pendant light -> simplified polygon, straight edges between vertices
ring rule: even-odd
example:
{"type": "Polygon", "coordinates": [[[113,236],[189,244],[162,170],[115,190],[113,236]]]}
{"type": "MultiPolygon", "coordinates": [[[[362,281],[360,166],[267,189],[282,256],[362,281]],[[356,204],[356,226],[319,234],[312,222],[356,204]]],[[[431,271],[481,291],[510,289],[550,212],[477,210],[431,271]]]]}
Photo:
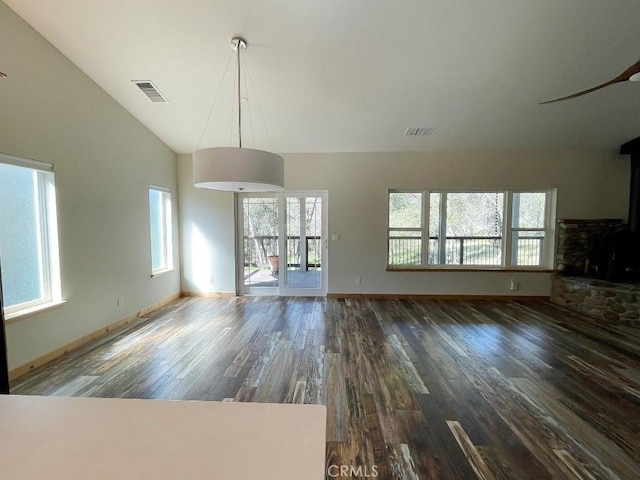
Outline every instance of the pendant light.
{"type": "Polygon", "coordinates": [[[242,139],[241,74],[240,54],[247,46],[246,40],[235,36],[230,43],[237,53],[237,85],[238,119],[238,147],[217,147],[198,149],[193,153],[193,170],[194,186],[200,188],[236,192],[267,192],[282,191],[284,187],[284,160],[281,156],[266,151],[243,147],[242,139]]]}

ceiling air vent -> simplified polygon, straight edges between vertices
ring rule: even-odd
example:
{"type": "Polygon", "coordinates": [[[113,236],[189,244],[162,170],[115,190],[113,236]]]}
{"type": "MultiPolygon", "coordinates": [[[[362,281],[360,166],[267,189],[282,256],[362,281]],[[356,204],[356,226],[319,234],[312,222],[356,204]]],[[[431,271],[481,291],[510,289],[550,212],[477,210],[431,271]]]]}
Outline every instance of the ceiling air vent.
{"type": "Polygon", "coordinates": [[[168,103],[168,101],[151,81],[144,80],[142,81],[132,81],[152,102],[159,103],[168,103]]]}
{"type": "Polygon", "coordinates": [[[435,127],[428,128],[422,127],[411,127],[407,128],[404,135],[407,136],[428,136],[432,134],[435,129],[435,127]]]}

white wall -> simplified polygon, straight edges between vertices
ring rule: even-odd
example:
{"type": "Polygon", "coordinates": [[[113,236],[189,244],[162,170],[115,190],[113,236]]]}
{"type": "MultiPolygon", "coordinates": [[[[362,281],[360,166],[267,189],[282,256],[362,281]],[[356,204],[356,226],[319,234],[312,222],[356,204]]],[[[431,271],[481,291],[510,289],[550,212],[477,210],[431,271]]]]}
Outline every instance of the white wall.
{"type": "Polygon", "coordinates": [[[182,249],[181,253],[182,271],[182,291],[186,293],[208,294],[213,293],[235,293],[234,214],[234,193],[194,188],[193,183],[193,164],[191,155],[178,155],[178,171],[180,198],[180,209],[182,249]]]}
{"type": "MultiPolygon", "coordinates": [[[[0,3],[0,67],[9,77],[0,82],[0,152],[53,163],[57,190],[58,211],[63,297],[68,301],[63,307],[6,325],[10,368],[19,366],[175,294],[180,291],[178,270],[168,275],[150,278],[150,256],[148,186],[153,184],[171,187],[177,204],[177,179],[175,154],[5,5],[0,3]],[[124,296],[124,305],[118,308],[116,299],[124,296]]],[[[174,263],[178,265],[177,205],[174,210],[174,263]]]]}
{"type": "MultiPolygon", "coordinates": [[[[598,150],[525,150],[521,151],[487,151],[465,152],[304,154],[285,154],[286,188],[293,190],[329,190],[329,234],[340,234],[340,241],[329,242],[329,293],[447,294],[478,295],[549,295],[549,273],[496,272],[386,272],[386,231],[387,193],[389,188],[558,188],[557,218],[626,218],[629,183],[629,159],[614,152],[598,150]],[[521,288],[514,292],[509,291],[510,278],[518,279],[521,288]],[[355,276],[362,276],[362,285],[355,284],[355,276]]],[[[206,225],[206,233],[213,233],[225,242],[217,243],[218,255],[233,257],[233,218],[230,194],[207,195],[197,194],[186,179],[190,173],[190,156],[181,156],[180,161],[182,220],[193,225],[206,225]],[[208,215],[213,211],[222,221],[210,222],[208,215]]],[[[219,268],[217,275],[232,277],[234,266],[230,263],[219,268]]],[[[196,281],[185,267],[183,284],[196,281]]]]}

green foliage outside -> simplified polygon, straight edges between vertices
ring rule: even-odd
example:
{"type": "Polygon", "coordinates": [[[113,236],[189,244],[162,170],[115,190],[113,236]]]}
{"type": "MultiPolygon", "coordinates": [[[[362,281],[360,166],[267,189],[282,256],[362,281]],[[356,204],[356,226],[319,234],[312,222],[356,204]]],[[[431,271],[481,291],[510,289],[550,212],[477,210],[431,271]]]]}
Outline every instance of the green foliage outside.
{"type": "MultiPolygon", "coordinates": [[[[502,261],[505,193],[501,192],[450,192],[445,194],[436,192],[429,195],[429,264],[501,265],[502,261]],[[441,229],[441,204],[446,197],[446,209],[445,240],[443,245],[439,240],[441,229]],[[438,254],[444,246],[443,258],[438,254]]],[[[422,224],[424,203],[423,192],[390,192],[389,197],[389,264],[394,265],[421,265],[424,246],[422,240],[422,224]]],[[[513,196],[512,215],[515,238],[512,246],[516,265],[540,265],[543,246],[546,195],[541,192],[515,192],[513,196]]]]}
{"type": "MultiPolygon", "coordinates": [[[[279,203],[277,197],[243,197],[244,254],[245,274],[268,267],[267,256],[280,255],[278,239],[279,235],[279,203]]],[[[304,222],[305,234],[308,240],[307,264],[320,265],[322,260],[321,241],[312,237],[321,237],[322,206],[320,197],[304,197],[303,201],[297,197],[287,197],[286,220],[287,237],[286,248],[286,259],[287,265],[295,265],[300,264],[300,249],[306,246],[300,245],[301,223],[301,205],[304,204],[304,222]]]]}

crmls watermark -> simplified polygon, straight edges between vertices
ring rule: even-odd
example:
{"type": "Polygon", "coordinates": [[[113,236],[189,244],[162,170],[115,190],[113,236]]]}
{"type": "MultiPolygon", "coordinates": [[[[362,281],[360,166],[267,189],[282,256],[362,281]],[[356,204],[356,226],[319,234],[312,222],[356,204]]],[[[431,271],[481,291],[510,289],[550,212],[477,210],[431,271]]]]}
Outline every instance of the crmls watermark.
{"type": "Polygon", "coordinates": [[[374,478],[378,477],[378,465],[367,466],[339,465],[330,465],[327,469],[328,476],[332,478],[355,478],[359,479],[370,478],[374,478]]]}

